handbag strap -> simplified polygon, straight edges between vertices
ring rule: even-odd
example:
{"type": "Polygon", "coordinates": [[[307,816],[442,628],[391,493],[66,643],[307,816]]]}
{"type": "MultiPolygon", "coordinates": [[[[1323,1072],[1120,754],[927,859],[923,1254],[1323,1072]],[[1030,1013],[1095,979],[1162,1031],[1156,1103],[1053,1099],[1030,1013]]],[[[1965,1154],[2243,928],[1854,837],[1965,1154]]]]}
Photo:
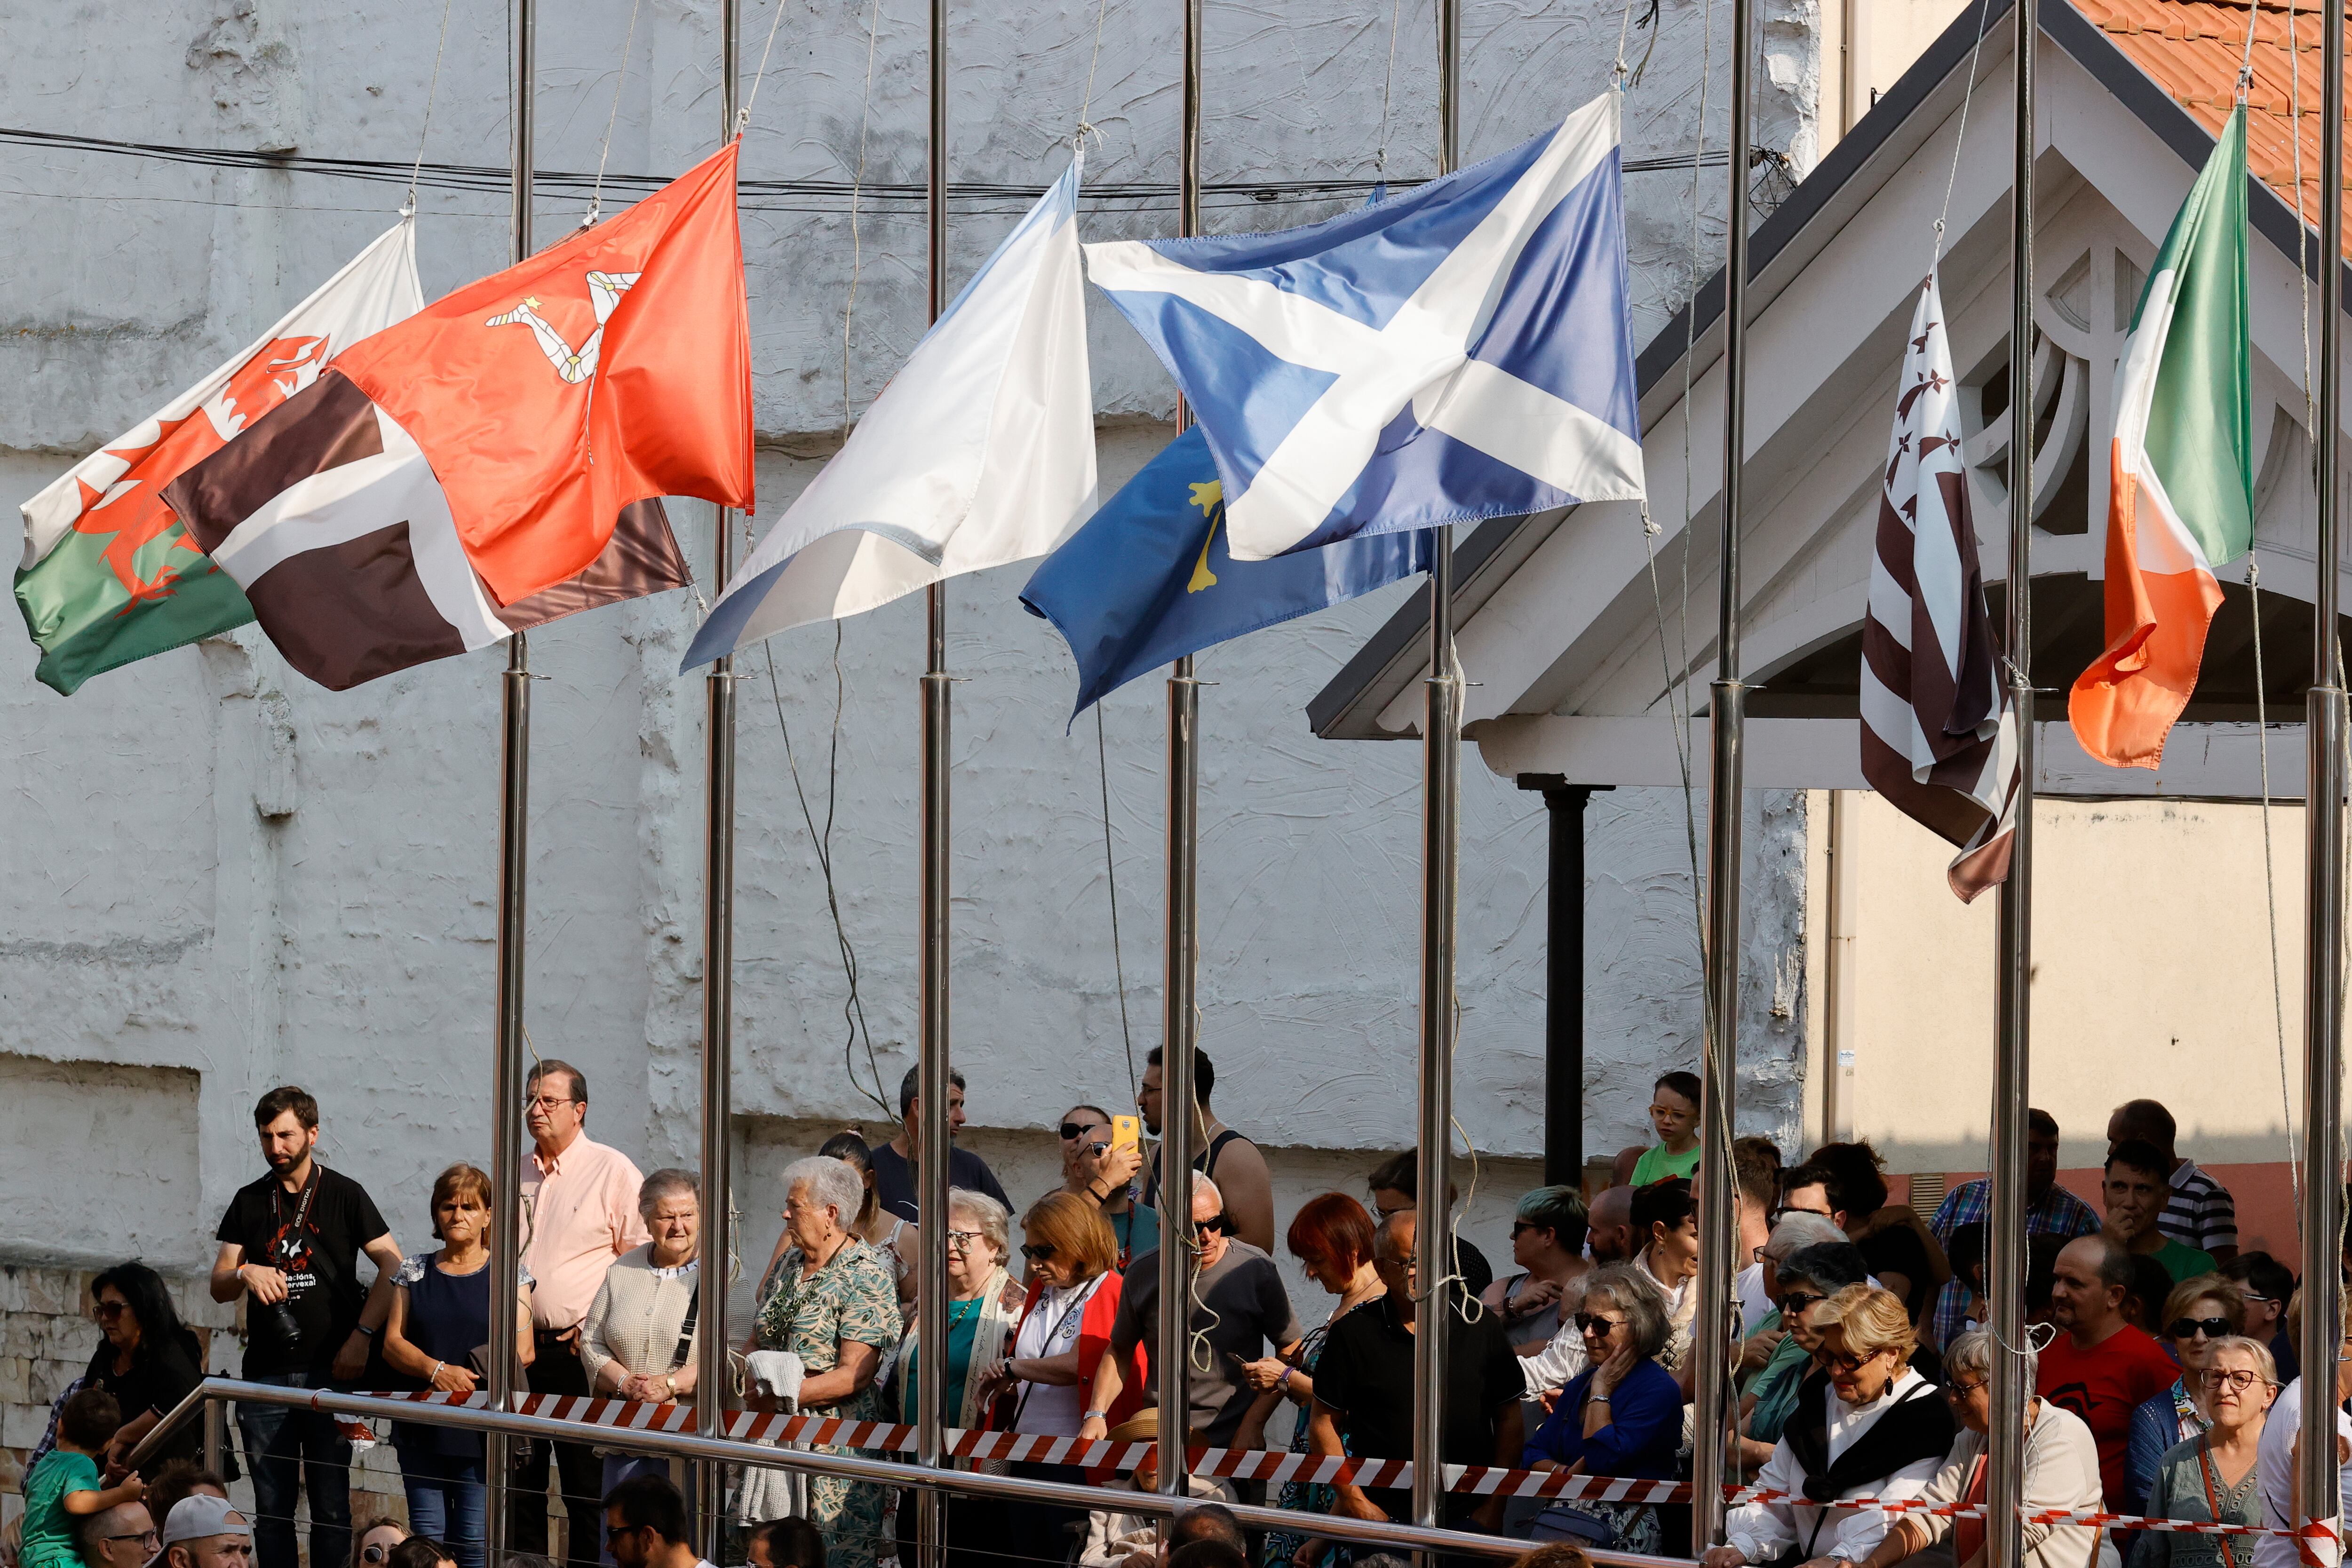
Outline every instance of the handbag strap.
{"type": "MultiPolygon", "coordinates": [[[[2210,1436],[2200,1435],[2198,1443],[2198,1455],[2200,1478],[2212,1521],[2218,1524],[2224,1522],[2210,1460],[2210,1436]]],[[[2225,1568],[2238,1568],[2229,1537],[2221,1536],[2216,1540],[2225,1568]]]]}
{"type": "Polygon", "coordinates": [[[670,1371],[674,1373],[685,1367],[692,1353],[692,1342],[698,1316],[699,1291],[698,1279],[690,1296],[688,1309],[683,1321],[670,1371]]]}

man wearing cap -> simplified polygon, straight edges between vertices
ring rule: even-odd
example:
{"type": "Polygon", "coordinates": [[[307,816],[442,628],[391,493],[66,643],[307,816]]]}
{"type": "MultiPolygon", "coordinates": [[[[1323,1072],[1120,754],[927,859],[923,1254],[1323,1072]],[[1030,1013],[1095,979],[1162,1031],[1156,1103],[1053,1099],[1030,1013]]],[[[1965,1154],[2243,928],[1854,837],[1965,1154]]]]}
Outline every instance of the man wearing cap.
{"type": "Polygon", "coordinates": [[[76,1543],[88,1568],[142,1568],[161,1553],[161,1541],[155,1523],[143,1502],[132,1500],[86,1517],[81,1522],[76,1543]]]}
{"type": "Polygon", "coordinates": [[[156,1568],[250,1568],[253,1558],[252,1531],[247,1520],[225,1499],[201,1493],[184,1498],[173,1508],[162,1533],[162,1561],[156,1568]]]}

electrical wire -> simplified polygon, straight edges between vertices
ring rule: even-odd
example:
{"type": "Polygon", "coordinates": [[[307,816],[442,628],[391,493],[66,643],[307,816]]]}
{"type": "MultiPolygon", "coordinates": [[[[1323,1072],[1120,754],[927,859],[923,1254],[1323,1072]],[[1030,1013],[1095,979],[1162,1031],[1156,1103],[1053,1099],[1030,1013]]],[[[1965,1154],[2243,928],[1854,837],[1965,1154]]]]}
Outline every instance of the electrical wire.
{"type": "Polygon", "coordinates": [[[1137,1099],[1138,1078],[1125,983],[1113,845],[1110,795],[1108,780],[1107,748],[1101,701],[1096,701],[1095,708],[1102,808],[1107,886],[1108,890],[1110,931],[1121,1027],[1131,1100],[1137,1099]]]}

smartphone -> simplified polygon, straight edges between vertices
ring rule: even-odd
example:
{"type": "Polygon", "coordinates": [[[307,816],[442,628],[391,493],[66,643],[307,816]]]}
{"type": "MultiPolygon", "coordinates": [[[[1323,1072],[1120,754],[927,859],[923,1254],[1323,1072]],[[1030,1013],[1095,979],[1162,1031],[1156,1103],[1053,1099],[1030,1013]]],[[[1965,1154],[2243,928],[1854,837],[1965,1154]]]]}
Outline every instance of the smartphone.
{"type": "Polygon", "coordinates": [[[1137,1145],[1140,1140],[1140,1126],[1139,1119],[1133,1116],[1119,1115],[1112,1117],[1113,1135],[1112,1147],[1122,1147],[1137,1145]]]}

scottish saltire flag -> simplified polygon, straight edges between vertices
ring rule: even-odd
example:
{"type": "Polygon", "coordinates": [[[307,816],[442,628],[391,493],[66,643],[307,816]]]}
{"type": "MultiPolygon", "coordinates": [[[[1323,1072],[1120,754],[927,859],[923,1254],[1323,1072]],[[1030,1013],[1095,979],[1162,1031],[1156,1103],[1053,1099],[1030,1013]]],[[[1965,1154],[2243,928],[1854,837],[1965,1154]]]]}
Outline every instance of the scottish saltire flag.
{"type": "Polygon", "coordinates": [[[1024,607],[1052,622],[1071,647],[1081,677],[1074,716],[1125,683],[1188,653],[1343,602],[1428,567],[1431,545],[1426,531],[1366,536],[1269,561],[1238,563],[1228,549],[1221,485],[1203,431],[1195,424],[1164,448],[1034,572],[1021,596],[1024,607]]]}
{"type": "Polygon", "coordinates": [[[1580,501],[1638,499],[1643,492],[1622,198],[1618,97],[1611,92],[1522,146],[1412,191],[1317,226],[1265,235],[1087,245],[1088,274],[1153,346],[1181,385],[1207,437],[1225,496],[1232,555],[1247,563],[1364,534],[1527,513],[1580,501]]]}
{"type": "Polygon", "coordinates": [[[1082,163],[1075,159],[929,331],[837,453],[748,557],[697,634],[681,667],[688,669],[796,626],[857,614],[950,576],[1047,553],[1096,509],[1096,467],[1093,402],[1075,218],[1082,163]]]}

